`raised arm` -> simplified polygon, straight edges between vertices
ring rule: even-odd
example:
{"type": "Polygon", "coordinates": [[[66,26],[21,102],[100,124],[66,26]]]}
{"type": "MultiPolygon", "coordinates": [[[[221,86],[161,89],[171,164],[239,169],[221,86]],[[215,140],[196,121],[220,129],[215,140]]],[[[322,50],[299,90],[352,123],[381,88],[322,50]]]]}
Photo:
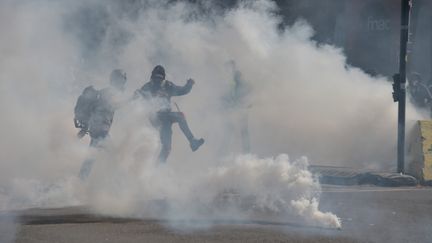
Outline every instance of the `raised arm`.
{"type": "Polygon", "coordinates": [[[187,94],[191,91],[192,87],[194,84],[195,83],[193,79],[188,79],[186,84],[183,86],[178,86],[174,84],[171,85],[171,95],[174,96],[181,96],[187,94]]]}

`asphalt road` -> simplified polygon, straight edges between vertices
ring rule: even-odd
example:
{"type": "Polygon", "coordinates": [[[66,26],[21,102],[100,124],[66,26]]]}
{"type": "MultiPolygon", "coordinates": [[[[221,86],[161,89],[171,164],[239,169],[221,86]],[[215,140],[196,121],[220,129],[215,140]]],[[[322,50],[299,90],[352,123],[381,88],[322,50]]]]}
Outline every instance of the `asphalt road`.
{"type": "Polygon", "coordinates": [[[247,221],[216,221],[214,226],[205,230],[199,229],[186,231],[175,230],[171,227],[167,227],[167,221],[148,219],[141,220],[112,218],[93,215],[84,207],[78,207],[54,209],[32,209],[14,213],[4,212],[0,214],[0,242],[34,243],[39,242],[75,242],[79,243],[94,242],[405,242],[432,242],[432,188],[402,188],[364,187],[324,186],[321,198],[320,210],[333,212],[341,218],[343,226],[341,230],[318,228],[287,221],[274,220],[266,217],[247,221]]]}

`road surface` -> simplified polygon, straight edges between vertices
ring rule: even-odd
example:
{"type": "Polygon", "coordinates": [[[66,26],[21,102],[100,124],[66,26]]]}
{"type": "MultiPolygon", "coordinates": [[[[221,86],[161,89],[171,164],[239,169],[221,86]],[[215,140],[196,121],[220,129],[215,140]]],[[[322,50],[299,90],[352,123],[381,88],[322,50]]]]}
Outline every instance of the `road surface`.
{"type": "MultiPolygon", "coordinates": [[[[343,226],[341,230],[319,228],[295,223],[295,222],[275,220],[265,217],[261,217],[247,221],[216,221],[212,227],[205,229],[187,230],[177,230],[167,226],[168,222],[163,220],[147,219],[128,219],[112,218],[93,215],[84,207],[73,207],[54,209],[32,209],[13,213],[3,212],[0,217],[0,239],[4,242],[32,243],[41,242],[74,242],[78,243],[97,242],[223,242],[405,242],[432,242],[432,188],[428,187],[394,188],[363,186],[324,186],[320,206],[321,211],[330,211],[341,217],[343,226]]],[[[196,224],[205,223],[197,221],[196,224]]]]}

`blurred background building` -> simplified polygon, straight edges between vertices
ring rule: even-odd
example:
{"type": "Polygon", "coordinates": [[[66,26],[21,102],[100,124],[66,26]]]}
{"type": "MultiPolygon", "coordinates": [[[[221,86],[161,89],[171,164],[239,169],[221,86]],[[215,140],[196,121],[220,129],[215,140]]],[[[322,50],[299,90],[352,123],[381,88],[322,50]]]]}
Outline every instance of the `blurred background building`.
{"type": "MultiPolygon", "coordinates": [[[[304,0],[300,1],[290,0],[276,0],[280,8],[286,24],[291,24],[301,17],[310,23],[316,31],[314,39],[320,43],[329,43],[343,48],[349,64],[361,68],[367,72],[373,74],[385,75],[389,77],[398,71],[400,23],[400,1],[394,0],[304,0]]],[[[432,0],[413,0],[410,24],[410,33],[408,72],[417,72],[421,74],[424,80],[430,80],[432,76],[432,0]]]]}

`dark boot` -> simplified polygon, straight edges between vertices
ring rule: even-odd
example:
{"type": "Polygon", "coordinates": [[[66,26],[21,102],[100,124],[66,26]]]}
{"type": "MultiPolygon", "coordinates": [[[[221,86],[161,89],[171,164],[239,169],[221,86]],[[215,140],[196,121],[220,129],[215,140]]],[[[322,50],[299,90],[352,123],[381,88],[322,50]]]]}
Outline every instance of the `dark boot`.
{"type": "Polygon", "coordinates": [[[194,138],[190,140],[190,146],[192,150],[192,151],[196,151],[204,142],[204,139],[203,138],[199,139],[196,139],[194,138]]]}

